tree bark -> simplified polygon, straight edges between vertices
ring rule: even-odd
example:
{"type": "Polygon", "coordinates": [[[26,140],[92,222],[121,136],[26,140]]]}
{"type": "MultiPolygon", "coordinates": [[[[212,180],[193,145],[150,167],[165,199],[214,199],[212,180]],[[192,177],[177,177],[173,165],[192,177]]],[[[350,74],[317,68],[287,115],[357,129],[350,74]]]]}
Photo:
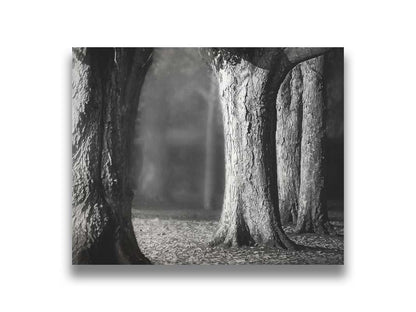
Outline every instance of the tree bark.
{"type": "Polygon", "coordinates": [[[225,188],[222,214],[212,244],[223,244],[230,246],[253,245],[268,245],[283,248],[294,249],[298,247],[286,235],[281,226],[278,204],[276,164],[276,98],[279,87],[287,73],[300,62],[324,53],[328,49],[314,48],[308,48],[303,50],[298,48],[215,48],[202,50],[202,54],[210,59],[218,80],[220,97],[223,113],[225,152],[225,188]]]}
{"type": "Polygon", "coordinates": [[[296,224],[297,220],[300,177],[300,170],[302,119],[302,91],[303,85],[300,65],[296,65],[286,77],[279,90],[277,98],[277,128],[276,132],[277,170],[278,185],[279,205],[280,215],[282,224],[287,224],[292,222],[296,224]]]}
{"type": "MultiPolygon", "coordinates": [[[[271,70],[254,65],[253,63],[266,64],[268,60],[259,59],[253,62],[232,53],[226,57],[214,58],[213,66],[219,82],[219,91],[223,114],[225,150],[225,188],[222,214],[212,244],[223,244],[227,246],[258,245],[265,245],[288,249],[293,249],[297,246],[288,238],[281,227],[278,206],[276,167],[276,95],[281,81],[285,74],[284,70],[271,70]]],[[[270,68],[274,66],[263,66],[270,68]]]]}
{"type": "Polygon", "coordinates": [[[72,129],[73,192],[72,197],[72,264],[146,264],[151,262],[140,252],[133,230],[131,219],[132,182],[131,163],[131,151],[135,121],[141,86],[151,60],[151,49],[93,48],[73,48],[72,81],[73,118],[72,129]]]}
{"type": "Polygon", "coordinates": [[[302,125],[301,158],[300,185],[299,196],[299,210],[296,231],[300,233],[309,232],[324,233],[328,233],[332,232],[329,222],[327,212],[327,206],[325,190],[325,131],[324,116],[325,110],[324,87],[324,57],[320,56],[300,64],[303,77],[303,118],[302,125]]]}

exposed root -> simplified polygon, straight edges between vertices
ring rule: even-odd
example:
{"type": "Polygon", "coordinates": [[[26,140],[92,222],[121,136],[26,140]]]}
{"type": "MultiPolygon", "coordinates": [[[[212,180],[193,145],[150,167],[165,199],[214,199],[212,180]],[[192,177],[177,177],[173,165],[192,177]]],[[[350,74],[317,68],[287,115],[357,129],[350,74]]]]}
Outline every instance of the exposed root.
{"type": "Polygon", "coordinates": [[[282,229],[278,229],[277,232],[278,239],[280,242],[280,246],[276,246],[278,247],[289,250],[301,250],[302,248],[302,246],[296,244],[296,243],[289,239],[289,238],[284,232],[282,229]]]}
{"type": "Polygon", "coordinates": [[[137,244],[137,243],[132,226],[127,226],[129,227],[122,229],[120,235],[115,243],[116,261],[117,264],[151,264],[150,260],[146,257],[144,255],[141,251],[137,244]]]}
{"type": "Polygon", "coordinates": [[[214,238],[210,241],[209,246],[213,247],[216,246],[223,246],[228,248],[232,247],[253,246],[256,244],[248,232],[242,231],[235,231],[235,232],[224,230],[223,229],[218,231],[214,236],[214,238]]]}
{"type": "Polygon", "coordinates": [[[330,223],[331,222],[327,221],[321,224],[315,226],[315,233],[320,234],[324,234],[334,236],[338,235],[337,234],[334,228],[330,223]]]}
{"type": "Polygon", "coordinates": [[[275,237],[266,241],[259,240],[261,239],[252,237],[248,231],[241,231],[243,230],[236,231],[228,230],[221,227],[216,233],[213,238],[209,243],[209,246],[213,247],[216,246],[222,246],[228,248],[232,247],[255,246],[265,246],[279,249],[290,250],[302,250],[303,246],[298,245],[288,238],[284,232],[277,229],[275,237]]]}
{"type": "Polygon", "coordinates": [[[298,223],[296,227],[294,232],[297,234],[314,233],[324,235],[329,235],[333,236],[337,235],[336,231],[330,223],[329,221],[328,221],[316,224],[312,224],[311,222],[298,223]]]}

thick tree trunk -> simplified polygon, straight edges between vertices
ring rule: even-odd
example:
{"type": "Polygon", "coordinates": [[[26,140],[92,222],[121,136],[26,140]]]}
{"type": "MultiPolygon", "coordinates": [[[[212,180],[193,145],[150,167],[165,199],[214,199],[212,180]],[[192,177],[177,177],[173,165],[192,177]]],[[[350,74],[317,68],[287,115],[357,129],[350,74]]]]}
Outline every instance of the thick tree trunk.
{"type": "Polygon", "coordinates": [[[302,88],[303,86],[300,65],[296,65],[286,77],[279,90],[277,98],[277,126],[276,137],[278,190],[280,215],[282,224],[287,224],[292,222],[296,224],[297,220],[300,176],[300,170],[302,119],[302,88]]]}
{"type": "Polygon", "coordinates": [[[275,139],[276,125],[276,96],[283,74],[256,66],[244,59],[230,60],[225,59],[218,67],[214,65],[219,83],[219,93],[222,106],[225,142],[225,188],[222,214],[212,244],[224,244],[228,246],[255,245],[265,245],[291,249],[297,247],[285,234],[280,223],[278,204],[276,168],[276,143],[275,139]]]}
{"type": "Polygon", "coordinates": [[[324,57],[321,56],[305,62],[301,64],[301,68],[303,77],[303,118],[302,125],[301,158],[300,189],[299,194],[299,208],[296,232],[306,232],[327,233],[331,231],[328,219],[326,198],[325,193],[324,177],[325,153],[325,134],[324,113],[325,109],[324,92],[324,57]]]}
{"type": "Polygon", "coordinates": [[[223,113],[225,152],[225,188],[222,214],[212,244],[222,244],[233,246],[260,244],[293,249],[297,247],[285,234],[281,226],[278,204],[276,156],[276,99],[278,90],[283,79],[290,70],[299,63],[325,53],[327,49],[315,48],[302,49],[298,48],[258,48],[254,49],[216,48],[202,52],[210,58],[217,76],[223,113]]]}
{"type": "Polygon", "coordinates": [[[73,49],[72,81],[73,117],[72,131],[73,167],[72,225],[73,229],[72,242],[72,260],[74,264],[106,264],[127,263],[144,264],[150,262],[139,250],[133,230],[131,219],[132,181],[130,152],[132,144],[135,120],[141,87],[151,59],[151,49],[114,49],[110,48],[100,49],[73,49]]]}

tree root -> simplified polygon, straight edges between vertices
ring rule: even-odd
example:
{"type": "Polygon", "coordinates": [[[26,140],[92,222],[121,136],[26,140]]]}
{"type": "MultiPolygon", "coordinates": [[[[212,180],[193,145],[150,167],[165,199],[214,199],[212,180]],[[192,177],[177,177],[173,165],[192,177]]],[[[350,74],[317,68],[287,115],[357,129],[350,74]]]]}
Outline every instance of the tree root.
{"type": "Polygon", "coordinates": [[[334,228],[330,223],[329,221],[328,221],[317,224],[313,224],[310,222],[305,222],[301,224],[298,223],[296,227],[294,232],[297,234],[312,233],[324,235],[327,235],[336,236],[337,234],[334,228]]]}
{"type": "Polygon", "coordinates": [[[210,247],[220,246],[228,248],[232,247],[255,246],[263,246],[280,249],[287,250],[302,250],[303,246],[298,245],[288,238],[283,231],[277,230],[276,233],[275,238],[271,238],[267,240],[261,240],[260,238],[256,238],[252,237],[248,231],[232,231],[224,229],[219,229],[214,235],[213,239],[209,243],[210,247]]]}

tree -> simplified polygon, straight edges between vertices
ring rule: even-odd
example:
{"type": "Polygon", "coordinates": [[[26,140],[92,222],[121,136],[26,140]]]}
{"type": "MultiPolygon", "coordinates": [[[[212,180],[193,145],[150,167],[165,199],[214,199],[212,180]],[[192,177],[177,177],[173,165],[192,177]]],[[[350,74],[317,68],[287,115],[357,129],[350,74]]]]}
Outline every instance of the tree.
{"type": "Polygon", "coordinates": [[[131,220],[132,180],[130,152],[133,138],[134,126],[141,86],[151,61],[152,49],[98,48],[74,48],[73,52],[72,73],[72,94],[73,108],[72,139],[73,182],[72,205],[72,260],[74,264],[121,263],[145,264],[150,262],[140,251],[135,237],[131,220]]]}
{"type": "Polygon", "coordinates": [[[302,135],[301,146],[301,167],[300,176],[299,207],[296,231],[300,233],[304,232],[329,233],[333,232],[328,220],[326,194],[325,193],[325,129],[324,116],[325,110],[324,87],[324,57],[322,56],[303,62],[301,66],[303,80],[303,92],[302,96],[303,102],[302,135]]]}
{"type": "Polygon", "coordinates": [[[287,75],[279,90],[276,103],[277,107],[277,119],[276,140],[277,162],[278,194],[280,215],[282,224],[287,224],[292,222],[296,224],[298,211],[298,201],[300,178],[301,139],[302,125],[302,96],[303,86],[302,75],[300,65],[296,65],[287,75]]]}
{"type": "MultiPolygon", "coordinates": [[[[206,167],[209,172],[204,176],[205,170],[200,170],[199,166],[203,166],[203,157],[196,157],[207,144],[216,143],[210,131],[205,132],[201,126],[207,119],[207,124],[214,124],[212,118],[203,118],[216,102],[215,93],[215,86],[211,87],[210,76],[195,49],[164,48],[154,50],[152,65],[147,74],[141,95],[139,114],[142,120],[137,141],[141,143],[143,157],[141,175],[138,182],[140,191],[136,198],[142,203],[151,204],[187,205],[191,203],[198,205],[203,205],[203,195],[209,202],[214,188],[204,187],[212,184],[211,165],[216,165],[211,157],[207,157],[206,167]],[[191,162],[187,159],[191,150],[195,153],[191,162]],[[197,183],[201,181],[207,183],[197,183]]],[[[209,148],[209,153],[215,153],[215,149],[209,148]]]]}
{"type": "MultiPolygon", "coordinates": [[[[140,197],[141,201],[147,204],[158,204],[165,203],[167,199],[166,184],[167,179],[168,161],[167,129],[169,113],[168,104],[164,97],[165,90],[162,85],[157,92],[152,92],[152,98],[146,97],[142,100],[147,106],[143,113],[143,119],[141,127],[142,147],[143,162],[140,177],[140,197]]],[[[154,66],[151,67],[154,71],[154,66]]]]}
{"type": "Polygon", "coordinates": [[[213,194],[215,181],[214,177],[215,159],[215,129],[216,131],[215,122],[215,108],[217,93],[217,89],[213,78],[210,83],[209,91],[207,92],[205,97],[206,101],[208,107],[207,112],[206,135],[205,140],[205,155],[204,178],[204,209],[209,210],[213,209],[213,194]]]}
{"type": "Polygon", "coordinates": [[[279,87],[289,70],[300,62],[324,53],[325,49],[313,49],[291,48],[282,49],[274,48],[264,49],[213,49],[207,52],[212,61],[212,66],[216,74],[219,84],[219,94],[222,106],[225,142],[225,176],[226,182],[222,214],[212,244],[224,244],[228,246],[235,246],[259,244],[291,249],[297,248],[295,244],[288,238],[281,227],[277,197],[276,154],[276,98],[279,87]]]}
{"type": "Polygon", "coordinates": [[[155,49],[153,53],[153,63],[146,75],[147,79],[144,83],[141,97],[140,116],[142,120],[139,128],[138,134],[140,138],[142,153],[142,162],[139,180],[139,197],[142,202],[148,205],[159,205],[167,202],[169,195],[167,181],[169,167],[168,156],[169,151],[167,138],[168,130],[170,101],[169,96],[173,88],[167,81],[172,80],[172,62],[168,59],[163,58],[164,54],[169,54],[173,49],[155,49]],[[157,92],[153,92],[156,88],[157,92]]]}

